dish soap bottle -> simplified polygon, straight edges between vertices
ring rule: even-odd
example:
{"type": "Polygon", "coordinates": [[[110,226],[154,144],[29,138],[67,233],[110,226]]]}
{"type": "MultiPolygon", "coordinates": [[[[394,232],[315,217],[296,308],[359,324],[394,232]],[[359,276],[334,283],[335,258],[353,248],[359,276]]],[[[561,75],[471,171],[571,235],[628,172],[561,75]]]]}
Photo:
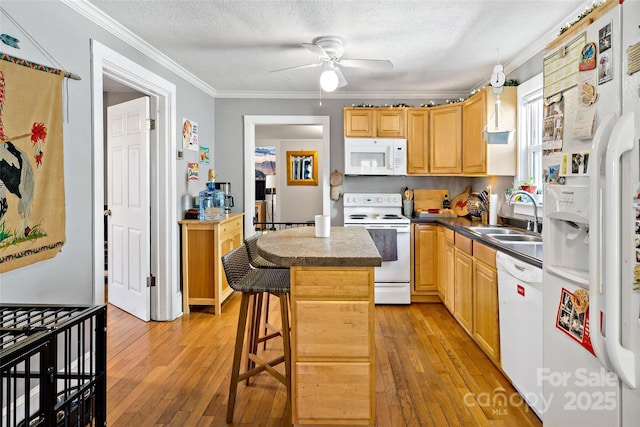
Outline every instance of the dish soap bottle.
{"type": "Polygon", "coordinates": [[[225,218],[225,193],[221,190],[215,189],[215,173],[214,169],[209,169],[208,177],[208,181],[206,184],[206,188],[199,193],[199,220],[204,221],[218,221],[225,218]]]}
{"type": "Polygon", "coordinates": [[[445,209],[450,209],[450,201],[448,197],[448,194],[445,194],[444,197],[442,204],[442,208],[445,209]]]}

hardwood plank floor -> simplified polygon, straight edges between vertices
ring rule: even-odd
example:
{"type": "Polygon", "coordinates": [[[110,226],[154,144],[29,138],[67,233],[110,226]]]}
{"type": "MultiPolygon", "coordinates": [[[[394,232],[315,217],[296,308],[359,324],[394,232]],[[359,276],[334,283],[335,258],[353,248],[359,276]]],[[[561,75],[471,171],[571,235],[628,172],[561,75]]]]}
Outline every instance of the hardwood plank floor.
{"type": "MultiPolygon", "coordinates": [[[[410,306],[376,306],[376,363],[377,427],[415,426],[452,426],[538,427],[542,424],[532,411],[519,397],[508,381],[475,344],[441,304],[414,304],[410,306]]],[[[173,322],[143,322],[112,306],[108,306],[108,352],[107,409],[109,426],[226,426],[225,420],[232,356],[240,297],[234,294],[225,305],[221,316],[215,316],[205,308],[196,308],[189,314],[173,322]]],[[[252,379],[250,386],[239,385],[233,426],[287,426],[288,418],[285,414],[286,398],[285,387],[272,377],[264,373],[252,379]]],[[[272,340],[267,346],[265,357],[282,351],[281,340],[272,340]]],[[[270,319],[279,319],[274,298],[270,319]]]]}

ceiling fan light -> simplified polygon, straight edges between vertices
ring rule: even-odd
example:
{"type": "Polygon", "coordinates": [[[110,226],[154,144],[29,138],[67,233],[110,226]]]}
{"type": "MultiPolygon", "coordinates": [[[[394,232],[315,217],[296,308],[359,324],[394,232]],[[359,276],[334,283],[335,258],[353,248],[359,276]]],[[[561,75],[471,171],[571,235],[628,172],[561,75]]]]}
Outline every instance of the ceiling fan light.
{"type": "Polygon", "coordinates": [[[332,68],[327,70],[323,71],[320,77],[320,84],[323,90],[327,92],[331,92],[335,91],[338,86],[339,81],[338,77],[336,73],[332,68]]]}

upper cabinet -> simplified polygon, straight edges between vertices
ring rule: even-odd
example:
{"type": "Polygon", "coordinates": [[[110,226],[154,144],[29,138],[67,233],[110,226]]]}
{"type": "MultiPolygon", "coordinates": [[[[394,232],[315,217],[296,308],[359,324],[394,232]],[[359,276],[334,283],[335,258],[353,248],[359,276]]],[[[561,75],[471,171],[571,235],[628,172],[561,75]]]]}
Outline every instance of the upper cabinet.
{"type": "Polygon", "coordinates": [[[407,174],[412,175],[425,175],[429,174],[429,110],[424,108],[409,108],[407,111],[407,174]]]}
{"type": "Polygon", "coordinates": [[[486,87],[471,97],[463,103],[462,138],[463,143],[462,158],[462,170],[464,175],[516,175],[516,122],[517,91],[516,87],[507,86],[500,95],[500,105],[496,107],[497,94],[496,96],[490,87],[486,87]],[[483,132],[486,128],[490,131],[495,129],[495,118],[499,118],[500,130],[507,128],[514,130],[514,134],[508,144],[487,144],[483,137],[483,132]]]}
{"type": "Polygon", "coordinates": [[[508,144],[487,144],[483,136],[484,129],[491,131],[495,129],[497,95],[494,94],[491,87],[485,87],[465,101],[433,107],[406,108],[402,107],[383,107],[377,108],[355,107],[344,109],[344,137],[374,137],[407,138],[407,175],[415,175],[480,176],[489,175],[512,176],[516,174],[517,106],[517,87],[507,86],[502,92],[498,109],[500,130],[513,129],[514,133],[508,144]]]}
{"type": "Polygon", "coordinates": [[[462,173],[462,161],[461,157],[462,151],[462,104],[452,104],[438,107],[434,107],[429,110],[430,130],[429,136],[430,152],[430,174],[436,174],[454,175],[462,173]]]}
{"type": "Polygon", "coordinates": [[[354,108],[344,108],[344,137],[380,137],[401,138],[405,138],[406,118],[406,108],[366,108],[354,107],[354,108]]]}

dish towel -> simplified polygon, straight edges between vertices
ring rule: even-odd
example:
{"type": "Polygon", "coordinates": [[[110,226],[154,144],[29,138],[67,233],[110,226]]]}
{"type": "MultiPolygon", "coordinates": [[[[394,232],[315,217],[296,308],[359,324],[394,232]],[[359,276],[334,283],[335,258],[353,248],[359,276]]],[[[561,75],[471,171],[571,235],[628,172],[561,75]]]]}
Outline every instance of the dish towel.
{"type": "Polygon", "coordinates": [[[398,260],[397,251],[397,231],[394,229],[367,229],[381,257],[381,261],[394,261],[398,260]]]}

